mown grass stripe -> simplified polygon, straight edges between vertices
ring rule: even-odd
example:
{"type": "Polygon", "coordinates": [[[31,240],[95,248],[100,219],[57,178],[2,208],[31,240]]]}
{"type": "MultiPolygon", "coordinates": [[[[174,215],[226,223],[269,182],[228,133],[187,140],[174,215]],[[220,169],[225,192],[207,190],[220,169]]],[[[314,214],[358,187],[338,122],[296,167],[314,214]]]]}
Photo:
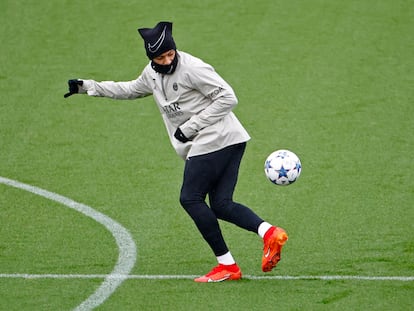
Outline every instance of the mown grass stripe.
{"type": "MultiPolygon", "coordinates": [[[[115,280],[113,279],[131,280],[135,279],[140,280],[169,280],[173,279],[182,280],[195,278],[198,275],[122,275],[112,274],[108,275],[102,274],[21,274],[17,273],[15,274],[0,274],[0,278],[12,278],[35,279],[110,279],[115,280]]],[[[400,281],[407,282],[414,281],[414,276],[370,276],[348,275],[300,275],[296,276],[288,275],[259,276],[249,275],[244,275],[242,279],[253,280],[346,280],[369,281],[400,281]]]]}

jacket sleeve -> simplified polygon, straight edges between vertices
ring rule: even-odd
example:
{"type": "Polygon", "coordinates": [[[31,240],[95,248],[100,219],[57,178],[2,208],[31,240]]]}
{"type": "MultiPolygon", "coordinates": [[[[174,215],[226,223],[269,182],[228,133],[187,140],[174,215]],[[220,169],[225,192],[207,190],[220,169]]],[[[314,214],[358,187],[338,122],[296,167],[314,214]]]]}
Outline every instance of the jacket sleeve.
{"type": "Polygon", "coordinates": [[[202,67],[194,68],[193,69],[188,77],[192,86],[206,97],[210,103],[206,107],[192,117],[179,127],[186,137],[191,138],[204,128],[216,123],[232,111],[238,102],[236,95],[230,85],[218,74],[214,70],[211,66],[202,67]]]}
{"type": "Polygon", "coordinates": [[[92,96],[103,97],[107,97],[115,99],[133,99],[147,96],[152,94],[152,88],[147,84],[142,74],[135,80],[121,82],[107,81],[98,82],[93,80],[83,80],[82,88],[88,95],[92,96]]]}

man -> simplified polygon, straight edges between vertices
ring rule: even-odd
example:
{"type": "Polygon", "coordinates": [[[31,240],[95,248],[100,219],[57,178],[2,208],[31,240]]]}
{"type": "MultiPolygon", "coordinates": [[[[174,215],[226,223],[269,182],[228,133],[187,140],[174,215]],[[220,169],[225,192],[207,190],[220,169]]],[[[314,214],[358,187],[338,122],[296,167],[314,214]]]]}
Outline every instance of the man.
{"type": "Polygon", "coordinates": [[[137,79],[126,82],[83,80],[69,80],[69,93],[65,94],[65,98],[76,93],[86,93],[91,96],[109,97],[116,99],[133,99],[152,95],[161,112],[170,140],[178,155],[185,160],[184,174],[180,197],[180,203],[192,219],[205,240],[209,244],[217,259],[218,265],[205,275],[195,279],[196,282],[214,282],[240,279],[242,274],[224,240],[219,226],[218,219],[230,222],[242,228],[256,233],[263,238],[264,246],[261,269],[265,272],[271,271],[279,261],[282,248],[288,238],[285,230],[267,223],[247,207],[233,201],[233,194],[237,182],[239,167],[247,142],[250,137],[232,111],[237,104],[237,99],[231,86],[219,76],[210,65],[187,53],[177,50],[172,34],[172,22],[160,22],[153,28],[142,28],[138,30],[144,41],[145,50],[150,61],[137,79]],[[208,194],[209,205],[205,202],[208,194]]]}

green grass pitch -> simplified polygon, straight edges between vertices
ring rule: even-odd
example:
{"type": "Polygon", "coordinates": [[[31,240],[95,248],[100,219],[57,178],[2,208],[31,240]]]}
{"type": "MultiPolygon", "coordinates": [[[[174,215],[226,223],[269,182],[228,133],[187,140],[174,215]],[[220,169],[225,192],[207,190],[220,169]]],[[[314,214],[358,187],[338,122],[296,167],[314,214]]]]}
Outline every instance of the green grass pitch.
{"type": "MultiPolygon", "coordinates": [[[[414,120],[414,2],[405,0],[219,1],[215,0],[154,2],[149,1],[1,0],[0,5],[0,176],[47,190],[91,207],[126,228],[137,246],[136,261],[129,278],[98,306],[96,310],[412,310],[414,306],[414,120]],[[174,21],[174,37],[178,47],[208,61],[234,88],[240,101],[235,111],[252,137],[243,160],[235,199],[249,206],[265,219],[287,229],[289,236],[280,264],[269,274],[262,273],[260,267],[262,243],[257,236],[224,223],[222,229],[231,250],[246,276],[269,277],[216,284],[196,284],[188,276],[205,274],[215,263],[215,259],[178,202],[183,164],[170,145],[157,109],[151,98],[133,101],[118,101],[77,95],[63,100],[69,78],[90,78],[98,80],[134,80],[148,61],[136,28],[155,25],[160,20],[174,21]],[[264,178],[263,163],[268,154],[281,147],[292,150],[302,159],[303,171],[297,183],[287,187],[276,187],[264,178]],[[143,276],[185,276],[177,279],[139,278],[143,276]],[[411,279],[363,279],[359,277],[387,277],[392,276],[411,279]],[[307,277],[351,276],[356,278],[332,279],[307,277]]],[[[74,310],[102,285],[103,277],[85,277],[110,274],[118,260],[118,247],[111,233],[95,220],[50,199],[0,183],[0,310],[74,310]],[[63,276],[54,278],[23,278],[18,274],[63,276]]]]}

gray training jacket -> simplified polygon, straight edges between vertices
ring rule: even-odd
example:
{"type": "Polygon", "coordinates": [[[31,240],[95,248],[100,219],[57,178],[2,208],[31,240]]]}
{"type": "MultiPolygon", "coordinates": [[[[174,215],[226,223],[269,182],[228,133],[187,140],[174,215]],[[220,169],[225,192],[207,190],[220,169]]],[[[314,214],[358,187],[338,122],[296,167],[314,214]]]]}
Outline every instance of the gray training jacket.
{"type": "Polygon", "coordinates": [[[248,141],[251,138],[232,111],[238,102],[234,92],[230,85],[222,79],[220,75],[216,73],[213,67],[199,59],[185,52],[178,51],[178,64],[174,73],[170,75],[159,74],[153,70],[150,63],[145,68],[137,79],[124,82],[84,80],[81,90],[91,96],[109,97],[116,99],[133,99],[152,95],[161,113],[172,144],[178,155],[185,159],[219,150],[231,145],[248,141]],[[184,135],[192,140],[186,143],[182,143],[173,136],[178,126],[184,135]]]}

